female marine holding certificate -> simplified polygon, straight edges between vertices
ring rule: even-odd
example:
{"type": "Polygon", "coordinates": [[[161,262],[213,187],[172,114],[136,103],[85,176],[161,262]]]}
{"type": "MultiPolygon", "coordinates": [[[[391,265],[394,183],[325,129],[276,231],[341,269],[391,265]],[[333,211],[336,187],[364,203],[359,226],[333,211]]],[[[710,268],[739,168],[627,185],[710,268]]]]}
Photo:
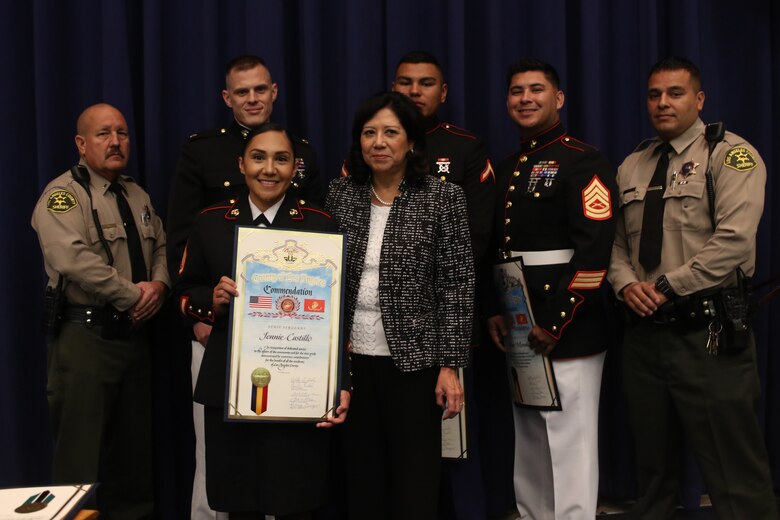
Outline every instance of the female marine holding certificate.
{"type": "Polygon", "coordinates": [[[348,496],[350,519],[376,518],[437,519],[441,446],[441,418],[457,416],[463,405],[463,393],[455,370],[467,364],[473,309],[474,273],[464,194],[459,187],[427,174],[424,133],[418,108],[406,97],[397,93],[384,93],[365,100],[359,107],[353,123],[351,152],[347,164],[350,175],[330,183],[326,205],[347,235],[345,336],[351,343],[353,393],[347,430],[348,496]]]}
{"type": "MultiPolygon", "coordinates": [[[[248,134],[244,155],[238,159],[240,170],[246,177],[248,192],[234,200],[205,209],[196,219],[184,256],[176,288],[182,312],[192,323],[200,322],[212,325],[195,391],[194,399],[205,405],[206,483],[209,504],[214,510],[230,512],[230,519],[265,519],[264,513],[276,515],[277,520],[304,520],[313,518],[312,513],[322,502],[328,470],[328,433],[310,424],[251,424],[225,421],[226,364],[229,333],[228,309],[232,298],[238,296],[237,285],[232,279],[235,229],[238,225],[318,231],[335,231],[335,224],[330,215],[288,192],[295,172],[295,155],[292,141],[280,127],[267,123],[248,134]]],[[[327,426],[345,421],[350,394],[343,390],[335,418],[316,426],[327,426]]]]}

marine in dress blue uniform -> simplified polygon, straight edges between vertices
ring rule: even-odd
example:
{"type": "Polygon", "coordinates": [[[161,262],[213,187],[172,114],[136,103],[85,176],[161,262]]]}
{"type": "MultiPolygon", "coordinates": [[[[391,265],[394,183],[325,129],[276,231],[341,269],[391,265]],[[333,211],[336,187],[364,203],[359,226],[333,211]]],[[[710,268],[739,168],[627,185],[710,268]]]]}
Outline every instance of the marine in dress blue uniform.
{"type": "MultiPolygon", "coordinates": [[[[238,157],[242,154],[247,136],[251,130],[268,121],[272,114],[277,88],[263,60],[253,54],[234,58],[226,67],[226,85],[222,93],[223,99],[232,112],[233,120],[230,125],[209,131],[192,134],[183,146],[171,187],[167,218],[169,271],[174,279],[177,275],[184,250],[194,219],[202,209],[225,200],[235,199],[246,190],[246,182],[238,167],[238,157]]],[[[298,197],[311,201],[321,200],[323,194],[319,180],[314,149],[304,140],[292,137],[296,150],[296,174],[291,187],[298,197]]],[[[216,515],[206,504],[203,461],[202,421],[199,405],[195,404],[193,410],[196,458],[192,503],[190,515],[195,520],[213,519],[216,515]]],[[[185,331],[170,340],[187,342],[192,356],[189,362],[192,383],[196,380],[203,349],[198,341],[189,341],[193,333],[185,331]]],[[[195,337],[203,338],[205,327],[199,327],[195,337]]],[[[167,309],[173,315],[175,310],[167,309]]]]}
{"type": "MultiPolygon", "coordinates": [[[[515,491],[518,511],[530,518],[595,518],[598,488],[598,410],[602,369],[607,341],[607,319],[600,295],[616,230],[613,209],[616,187],[613,170],[603,155],[593,147],[567,134],[560,122],[559,112],[565,102],[554,67],[538,60],[526,59],[516,63],[509,69],[507,104],[509,115],[520,127],[522,139],[519,151],[500,162],[497,168],[496,246],[504,256],[522,257],[530,301],[536,323],[529,340],[533,349],[551,357],[563,411],[544,411],[514,406],[515,430],[515,491]]],[[[488,324],[495,341],[502,345],[502,317],[493,317],[488,324]]]]}

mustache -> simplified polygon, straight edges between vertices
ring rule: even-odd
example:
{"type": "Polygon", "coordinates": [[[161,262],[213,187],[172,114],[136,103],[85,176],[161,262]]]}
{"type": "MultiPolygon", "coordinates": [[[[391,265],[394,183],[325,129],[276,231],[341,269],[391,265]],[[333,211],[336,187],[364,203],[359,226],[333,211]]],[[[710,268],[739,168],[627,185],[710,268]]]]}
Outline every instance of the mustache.
{"type": "Polygon", "coordinates": [[[120,148],[118,146],[116,147],[111,147],[107,150],[106,157],[112,156],[113,155],[117,155],[122,158],[124,158],[125,157],[120,148]]]}

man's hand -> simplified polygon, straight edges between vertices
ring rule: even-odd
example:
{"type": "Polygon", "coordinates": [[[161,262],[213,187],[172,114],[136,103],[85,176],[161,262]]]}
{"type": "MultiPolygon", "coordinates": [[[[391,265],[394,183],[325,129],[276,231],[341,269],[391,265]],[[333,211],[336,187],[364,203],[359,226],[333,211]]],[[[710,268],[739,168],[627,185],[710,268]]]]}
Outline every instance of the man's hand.
{"type": "Polygon", "coordinates": [[[509,328],[503,315],[494,315],[487,319],[487,328],[490,336],[493,342],[498,348],[504,352],[508,351],[503,340],[509,334],[509,328]]]}
{"type": "Polygon", "coordinates": [[[669,300],[667,297],[656,289],[654,283],[650,282],[634,282],[622,288],[621,293],[626,304],[632,311],[641,317],[646,317],[650,316],[662,305],[669,300]]]}
{"type": "Polygon", "coordinates": [[[134,305],[129,311],[129,315],[135,324],[140,324],[147,320],[157,313],[161,307],[168,287],[163,283],[159,281],[143,282],[139,282],[135,285],[141,290],[141,295],[134,305]]]}
{"type": "Polygon", "coordinates": [[[222,276],[219,282],[213,291],[213,299],[212,301],[215,314],[219,316],[224,316],[228,311],[231,297],[238,297],[237,285],[233,280],[226,276],[222,276]]]}
{"type": "Polygon", "coordinates": [[[193,333],[197,342],[198,341],[203,347],[206,347],[209,339],[212,328],[212,325],[207,324],[202,322],[196,322],[193,326],[193,333]]]}
{"type": "Polygon", "coordinates": [[[528,337],[531,348],[538,354],[547,355],[553,350],[557,343],[557,340],[552,337],[547,333],[539,325],[534,325],[528,337]]]}

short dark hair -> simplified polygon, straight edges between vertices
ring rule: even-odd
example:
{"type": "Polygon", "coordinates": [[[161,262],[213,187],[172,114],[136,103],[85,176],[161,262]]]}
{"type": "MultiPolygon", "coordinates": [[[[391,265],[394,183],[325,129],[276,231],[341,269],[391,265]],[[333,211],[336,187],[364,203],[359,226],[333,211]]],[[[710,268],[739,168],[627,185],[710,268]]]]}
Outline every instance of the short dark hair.
{"type": "Polygon", "coordinates": [[[262,66],[268,70],[268,68],[264,60],[258,56],[250,54],[244,54],[232,59],[227,65],[225,70],[226,84],[227,82],[227,78],[232,71],[244,71],[252,69],[258,66],[262,66]]]}
{"type": "Polygon", "coordinates": [[[396,70],[404,63],[415,64],[432,64],[437,68],[442,78],[442,82],[444,79],[444,72],[442,67],[436,57],[432,54],[426,51],[417,50],[408,52],[401,57],[397,63],[396,70]]]}
{"type": "Polygon", "coordinates": [[[247,134],[242,152],[242,156],[245,154],[250,142],[255,136],[268,132],[280,132],[286,137],[290,144],[293,155],[295,158],[296,147],[294,141],[283,127],[277,123],[267,122],[253,129],[247,134]]]}
{"type": "Polygon", "coordinates": [[[542,60],[534,58],[523,58],[509,65],[507,72],[506,80],[507,88],[511,87],[511,82],[514,75],[519,73],[535,71],[539,71],[543,73],[545,77],[553,86],[556,90],[560,90],[560,81],[558,73],[552,65],[542,60]]]}
{"type": "Polygon", "coordinates": [[[382,92],[366,99],[359,105],[354,118],[352,130],[352,141],[349,156],[347,160],[347,169],[358,184],[368,182],[372,172],[362,156],[361,137],[364,126],[376,113],[385,108],[389,109],[395,114],[406,133],[408,140],[414,142],[413,149],[407,154],[407,167],[405,175],[406,182],[413,186],[419,185],[429,170],[425,154],[425,133],[420,112],[416,105],[405,95],[395,92],[382,92]]]}
{"type": "Polygon", "coordinates": [[[686,58],[678,56],[670,56],[659,61],[651,68],[647,78],[648,82],[651,76],[659,72],[666,71],[672,71],[683,70],[688,71],[695,85],[697,85],[697,90],[701,90],[702,79],[700,71],[696,65],[686,58]]]}

